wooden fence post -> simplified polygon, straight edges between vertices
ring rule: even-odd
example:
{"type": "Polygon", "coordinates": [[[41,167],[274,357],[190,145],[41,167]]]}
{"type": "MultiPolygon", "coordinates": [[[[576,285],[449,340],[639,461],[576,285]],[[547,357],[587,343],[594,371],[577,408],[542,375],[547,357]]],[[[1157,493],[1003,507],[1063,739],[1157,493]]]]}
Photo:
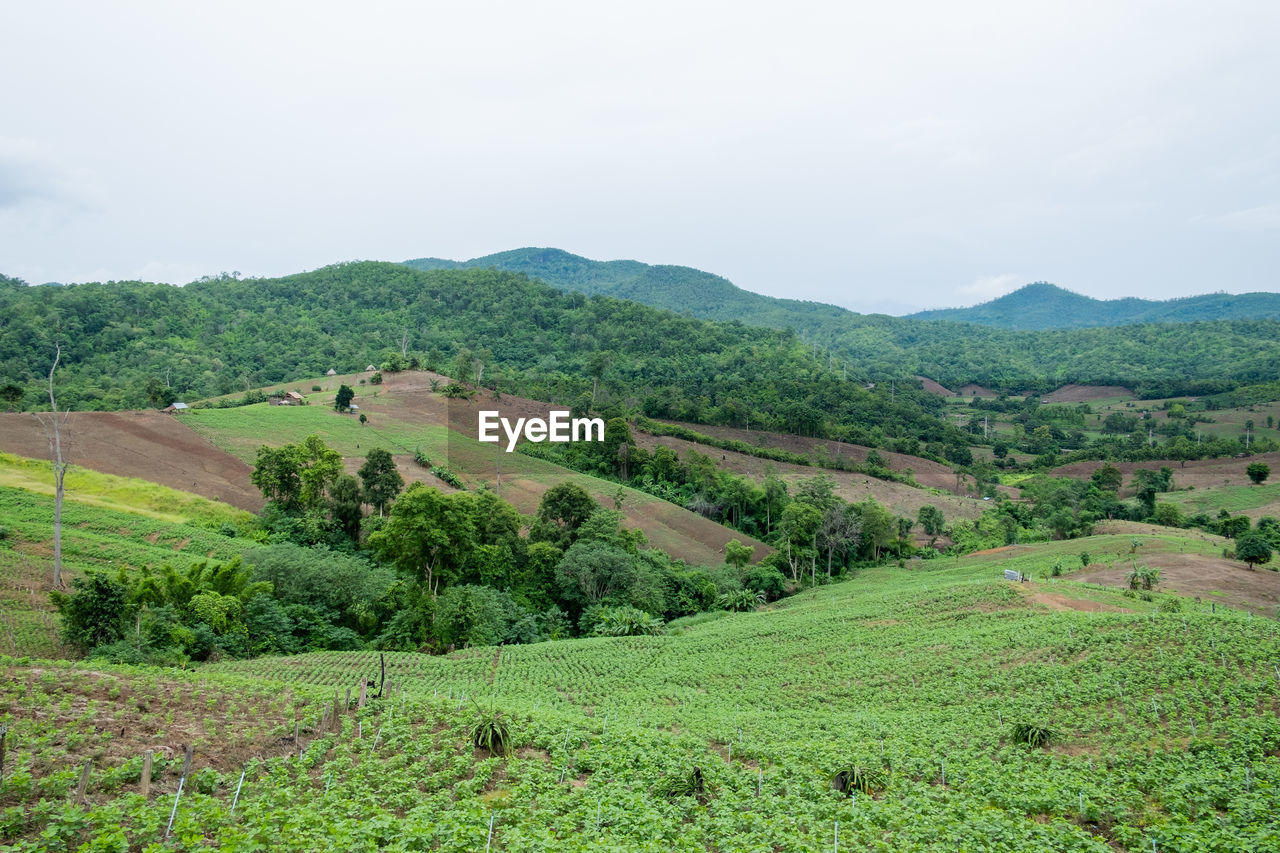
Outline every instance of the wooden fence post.
{"type": "Polygon", "coordinates": [[[140,792],[144,799],[149,797],[152,776],[153,760],[153,750],[148,750],[144,753],[140,784],[140,792]]]}
{"type": "Polygon", "coordinates": [[[85,804],[86,800],[87,789],[92,763],[91,758],[86,761],[76,789],[75,802],[81,805],[85,804]]]}

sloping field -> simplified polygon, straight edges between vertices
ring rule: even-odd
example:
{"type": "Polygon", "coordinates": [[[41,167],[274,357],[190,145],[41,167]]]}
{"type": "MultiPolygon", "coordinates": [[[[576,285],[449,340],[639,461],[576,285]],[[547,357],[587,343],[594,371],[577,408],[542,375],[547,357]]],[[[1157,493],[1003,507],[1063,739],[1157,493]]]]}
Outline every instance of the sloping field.
{"type": "MultiPolygon", "coordinates": [[[[105,750],[88,781],[85,806],[70,821],[52,804],[65,802],[85,753],[50,738],[62,723],[18,709],[10,756],[14,784],[6,786],[6,835],[69,849],[112,829],[133,849],[159,842],[173,813],[175,846],[224,848],[569,851],[827,850],[878,850],[1107,851],[1273,849],[1279,844],[1280,684],[1272,670],[1280,648],[1273,621],[1187,604],[1180,613],[1156,612],[1157,604],[1066,581],[1022,586],[998,580],[1001,567],[981,558],[868,570],[852,581],[802,594],[764,612],[724,615],[670,636],[602,639],[467,650],[440,659],[399,653],[386,656],[390,690],[358,710],[346,704],[367,678],[379,682],[378,654],[334,652],[206,666],[175,715],[224,719],[216,697],[231,687],[289,685],[293,696],[263,721],[268,732],[291,716],[300,722],[299,750],[285,757],[247,746],[234,712],[228,719],[227,751],[243,763],[216,755],[217,738],[202,737],[195,784],[176,805],[168,769],[162,796],[137,797],[138,775],[105,750]],[[510,715],[512,755],[472,747],[470,726],[491,708],[510,715]],[[856,768],[862,789],[849,798],[831,789],[835,774],[856,768]],[[1046,727],[1045,746],[1020,745],[1015,731],[1026,725],[1046,727]]],[[[107,669],[128,690],[144,693],[154,674],[107,669]]],[[[168,744],[159,734],[135,736],[128,750],[168,744]]],[[[8,660],[11,681],[32,682],[32,672],[8,660]]]]}
{"type": "MultiPolygon", "coordinates": [[[[1242,458],[1224,458],[1187,461],[1185,465],[1175,460],[1158,460],[1139,462],[1117,462],[1111,463],[1124,474],[1126,487],[1137,469],[1159,470],[1162,466],[1172,468],[1175,488],[1209,489],[1221,486],[1251,484],[1246,472],[1249,464],[1260,461],[1268,464],[1274,475],[1280,475],[1280,453],[1271,453],[1242,458]]],[[[1107,463],[1097,461],[1085,461],[1059,467],[1052,471],[1053,476],[1066,476],[1088,479],[1096,469],[1107,463]]],[[[1168,496],[1161,495],[1158,500],[1164,501],[1168,496]]]]}
{"type": "MultiPolygon", "coordinates": [[[[869,475],[780,462],[699,444],[670,436],[656,436],[638,431],[635,435],[637,445],[650,450],[659,445],[670,447],[682,456],[692,451],[708,455],[723,469],[762,482],[769,471],[774,471],[792,487],[799,480],[823,474],[836,482],[835,493],[846,501],[855,502],[873,498],[897,515],[915,519],[921,506],[932,504],[941,509],[947,521],[977,518],[988,504],[978,499],[936,493],[895,482],[880,480],[869,475]]],[[[844,444],[843,451],[853,457],[859,449],[864,460],[867,450],[844,444]]],[[[935,464],[915,457],[901,457],[929,464],[935,464]]],[[[955,474],[950,474],[951,484],[955,485],[955,474]]],[[[889,456],[894,454],[883,453],[887,462],[889,456]]]]}
{"type": "MultiPolygon", "coordinates": [[[[406,481],[423,481],[446,490],[450,487],[411,460],[419,447],[435,464],[449,467],[470,487],[487,484],[524,514],[534,513],[545,490],[563,481],[580,483],[602,506],[614,507],[620,486],[565,469],[553,464],[475,441],[477,411],[482,408],[500,408],[509,417],[547,413],[547,404],[514,398],[447,401],[430,390],[431,379],[442,380],[438,375],[418,372],[388,375],[382,386],[361,386],[355,400],[368,420],[363,426],[353,415],[334,413],[329,392],[315,395],[313,405],[293,406],[254,405],[230,409],[201,409],[184,416],[183,423],[218,447],[246,462],[252,461],[263,442],[275,445],[297,442],[314,433],[344,456],[347,469],[354,473],[371,447],[381,447],[391,451],[406,481]]],[[[721,564],[725,542],[735,538],[754,547],[756,560],[771,550],[758,541],[660,499],[621,486],[624,526],[643,530],[650,544],[692,564],[721,564]]]]}
{"type": "MultiPolygon", "coordinates": [[[[865,462],[870,449],[862,446],[829,440],[730,427],[671,422],[703,434],[719,438],[739,440],[754,446],[776,448],[799,454],[824,454],[833,459],[844,457],[859,463],[865,462]]],[[[901,473],[911,472],[916,482],[925,487],[956,492],[956,475],[949,466],[919,457],[878,449],[877,452],[890,470],[901,473]]],[[[726,452],[705,446],[701,452],[715,455],[726,452]]],[[[815,473],[822,469],[812,468],[815,473]]],[[[828,471],[833,475],[840,472],[828,471]]]]}
{"type": "Polygon", "coordinates": [[[1040,398],[1042,403],[1069,403],[1094,402],[1099,400],[1122,399],[1131,399],[1135,396],[1132,390],[1121,386],[1091,386],[1072,384],[1067,384],[1040,398]]]}
{"type": "MultiPolygon", "coordinates": [[[[255,513],[263,505],[260,492],[249,482],[250,466],[224,452],[185,427],[182,417],[154,411],[71,413],[63,436],[64,457],[69,464],[116,475],[143,479],[220,501],[255,513]]],[[[46,434],[33,414],[0,413],[0,451],[37,459],[50,459],[46,434]]]]}
{"type": "Polygon", "coordinates": [[[927,377],[918,375],[915,378],[922,383],[923,390],[948,398],[958,396],[956,392],[950,390],[934,380],[927,377]]]}
{"type": "MultiPolygon", "coordinates": [[[[116,493],[109,507],[86,500],[66,500],[63,510],[63,578],[66,585],[89,569],[112,572],[122,567],[161,566],[167,563],[182,570],[203,559],[228,560],[256,545],[252,540],[227,535],[221,524],[234,525],[243,513],[208,501],[202,511],[192,503],[204,500],[191,495],[173,503],[171,510],[185,509],[200,520],[196,523],[176,522],[151,511],[151,495],[147,494],[136,511],[127,510],[124,496],[116,493]]],[[[26,489],[0,486],[0,516],[8,533],[0,542],[0,653],[51,657],[63,654],[58,641],[58,622],[48,597],[52,576],[53,497],[26,489]]],[[[92,497],[87,483],[81,486],[81,497],[92,497]]]]}

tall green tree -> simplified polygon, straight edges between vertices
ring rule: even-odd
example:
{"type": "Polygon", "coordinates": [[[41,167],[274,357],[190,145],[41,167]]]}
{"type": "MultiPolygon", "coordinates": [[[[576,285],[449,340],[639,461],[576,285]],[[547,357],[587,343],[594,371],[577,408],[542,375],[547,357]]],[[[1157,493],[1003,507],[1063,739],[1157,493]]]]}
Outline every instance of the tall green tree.
{"type": "Polygon", "coordinates": [[[387,450],[380,448],[374,448],[367,453],[365,462],[357,472],[362,484],[362,494],[364,502],[376,508],[379,516],[383,516],[386,505],[392,502],[404,487],[404,481],[397,469],[392,454],[387,450]]]}
{"type": "Polygon", "coordinates": [[[354,390],[346,384],[341,384],[336,394],[334,407],[336,411],[344,412],[349,410],[352,401],[355,395],[354,390]]]}
{"type": "Polygon", "coordinates": [[[421,483],[412,483],[392,506],[385,525],[369,537],[368,544],[379,557],[390,562],[423,584],[433,595],[461,575],[477,544],[473,499],[467,492],[444,494],[421,483]]]}

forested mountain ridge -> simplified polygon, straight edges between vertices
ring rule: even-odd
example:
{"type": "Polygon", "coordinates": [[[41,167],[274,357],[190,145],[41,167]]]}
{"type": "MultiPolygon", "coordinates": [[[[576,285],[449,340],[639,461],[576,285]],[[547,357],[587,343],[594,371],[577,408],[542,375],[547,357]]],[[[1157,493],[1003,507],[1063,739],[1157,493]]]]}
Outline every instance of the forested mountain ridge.
{"type": "Polygon", "coordinates": [[[64,349],[57,377],[62,407],[116,409],[154,405],[156,392],[169,391],[188,400],[323,374],[327,370],[358,371],[370,363],[396,368],[417,363],[493,387],[558,404],[587,405],[598,385],[597,404],[701,423],[746,423],[757,427],[879,445],[888,437],[911,437],[944,445],[962,444],[964,434],[936,418],[941,402],[907,382],[864,388],[861,372],[832,362],[789,332],[698,320],[627,301],[565,292],[518,274],[487,269],[421,272],[393,263],[356,262],[276,279],[240,280],[228,277],[178,287],[134,282],[29,288],[11,280],[0,287],[0,384],[21,389],[20,409],[48,407],[44,387],[57,339],[64,349]]]}
{"type": "MultiPolygon", "coordinates": [[[[795,330],[801,339],[872,376],[925,375],[953,388],[972,382],[1010,392],[1046,392],[1067,383],[1134,386],[1144,397],[1215,392],[1280,375],[1280,323],[1265,311],[1249,312],[1244,319],[1202,319],[1195,323],[1144,322],[1118,327],[1020,331],[972,323],[859,314],[833,305],[772,298],[742,290],[720,277],[687,267],[651,266],[634,261],[595,262],[558,249],[526,248],[459,262],[428,258],[405,262],[415,268],[492,268],[524,273],[566,290],[613,295],[706,318],[795,330]]],[[[1273,297],[1272,293],[1234,297],[1221,294],[1152,305],[1173,309],[1184,302],[1273,297]]],[[[1096,301],[1047,286],[1083,306],[1096,301]]],[[[1061,304],[1048,313],[1072,314],[1061,304]]]]}
{"type": "Polygon", "coordinates": [[[1260,292],[1238,294],[1216,293],[1166,300],[1148,300],[1136,298],[1101,300],[1079,294],[1045,282],[1035,282],[994,300],[972,307],[923,311],[908,315],[907,319],[961,322],[1011,329],[1030,330],[1060,329],[1113,326],[1147,323],[1179,323],[1247,319],[1280,319],[1280,294],[1260,292]]]}

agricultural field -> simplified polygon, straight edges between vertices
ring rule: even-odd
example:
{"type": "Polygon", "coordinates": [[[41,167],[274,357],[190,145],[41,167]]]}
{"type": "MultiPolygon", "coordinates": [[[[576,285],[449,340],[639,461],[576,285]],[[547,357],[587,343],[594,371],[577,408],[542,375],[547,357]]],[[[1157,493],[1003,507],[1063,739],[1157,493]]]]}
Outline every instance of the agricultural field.
{"type": "MultiPolygon", "coordinates": [[[[115,571],[122,567],[134,568],[169,564],[182,569],[202,559],[228,560],[257,544],[245,535],[254,525],[253,517],[243,510],[150,483],[76,468],[67,475],[67,497],[63,509],[63,579],[68,583],[88,570],[115,571]]],[[[58,622],[47,595],[51,575],[53,502],[50,465],[46,462],[0,454],[0,526],[5,530],[0,542],[0,653],[54,658],[65,653],[58,642],[58,622]]]]}
{"type": "MultiPolygon", "coordinates": [[[[850,581],[813,590],[761,611],[676,622],[668,635],[468,649],[443,657],[388,653],[382,695],[357,708],[361,682],[382,682],[378,653],[329,653],[208,665],[195,674],[3,661],[7,676],[0,713],[13,732],[0,800],[0,825],[14,850],[74,847],[95,838],[89,849],[222,849],[649,850],[824,850],[839,849],[1263,850],[1280,846],[1280,678],[1276,621],[1157,593],[1148,600],[1048,576],[1050,564],[1077,542],[1048,550],[982,555],[866,570],[850,581]],[[472,725],[497,711],[508,718],[511,754],[472,745],[472,725]],[[135,713],[134,694],[145,695],[155,730],[113,748],[116,721],[135,713]],[[168,757],[148,798],[139,794],[138,755],[146,748],[168,757]],[[172,755],[199,743],[181,798],[172,755]],[[1047,580],[1018,584],[998,579],[1011,564],[1047,580]],[[244,717],[274,691],[280,695],[254,727],[244,717]],[[82,806],[75,802],[85,759],[93,757],[82,806]],[[837,793],[831,782],[843,769],[854,795],[837,793]]],[[[1120,558],[1125,545],[1117,537],[1089,543],[1101,559],[1120,558]]]]}
{"type": "MultiPolygon", "coordinates": [[[[250,464],[264,441],[276,445],[300,441],[310,434],[318,434],[326,445],[342,454],[348,472],[355,473],[369,449],[379,446],[390,451],[405,482],[421,481],[449,492],[450,487],[412,460],[417,449],[458,474],[467,487],[487,484],[523,513],[532,514],[546,489],[567,480],[583,486],[602,506],[613,506],[621,487],[520,453],[506,453],[467,436],[475,431],[476,413],[480,408],[500,406],[506,411],[546,413],[547,405],[504,395],[501,401],[446,400],[430,390],[430,380],[441,381],[440,375],[417,372],[388,376],[382,386],[360,386],[354,399],[368,419],[363,426],[355,416],[334,412],[328,392],[315,395],[312,406],[271,406],[266,403],[227,409],[197,409],[184,416],[181,421],[213,445],[250,464]]],[[[643,492],[621,486],[624,525],[643,530],[650,544],[692,564],[722,564],[724,544],[734,537],[755,548],[755,560],[770,552],[763,543],[643,492]]],[[[311,388],[310,380],[297,385],[311,388]]]]}

